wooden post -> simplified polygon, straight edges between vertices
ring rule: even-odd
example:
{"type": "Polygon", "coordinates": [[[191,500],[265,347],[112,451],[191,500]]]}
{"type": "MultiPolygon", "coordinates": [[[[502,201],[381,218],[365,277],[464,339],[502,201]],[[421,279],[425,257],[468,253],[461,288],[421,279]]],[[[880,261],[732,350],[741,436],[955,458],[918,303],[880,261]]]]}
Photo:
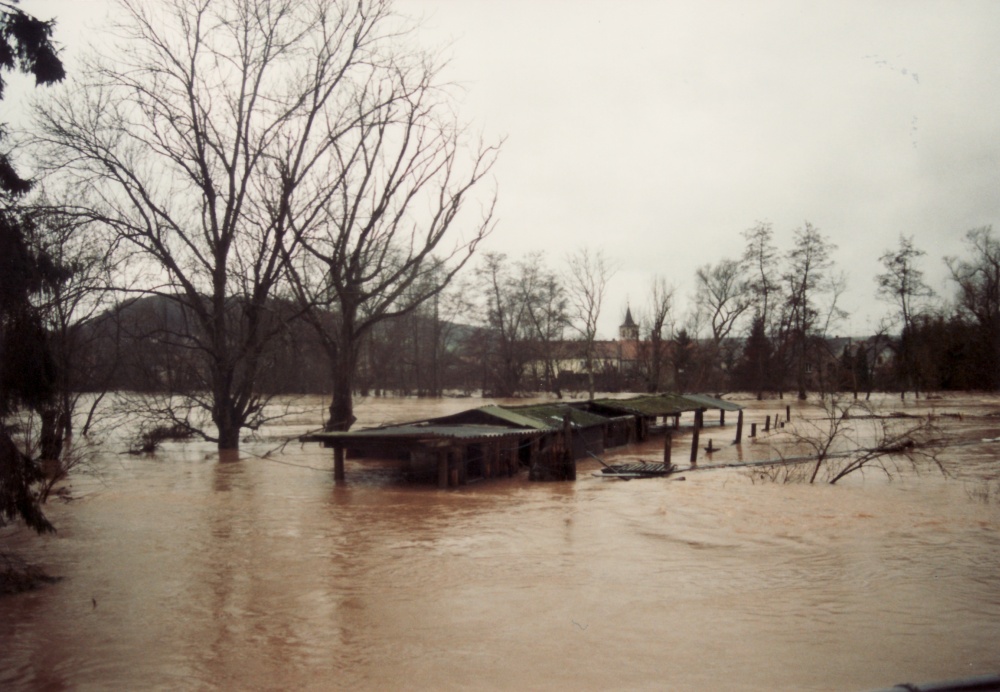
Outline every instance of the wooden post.
{"type": "Polygon", "coordinates": [[[703,417],[704,409],[699,409],[695,411],[695,422],[694,426],[695,430],[700,430],[703,426],[703,417]]]}
{"type": "Polygon", "coordinates": [[[786,405],[786,422],[790,422],[790,405],[786,405]]]}
{"type": "Polygon", "coordinates": [[[669,432],[665,434],[663,457],[663,460],[665,470],[669,468],[671,464],[671,454],[672,436],[669,432]]]}
{"type": "Polygon", "coordinates": [[[757,434],[757,423],[751,423],[751,428],[750,437],[752,438],[756,438],[757,434]]]}
{"type": "Polygon", "coordinates": [[[768,414],[765,419],[764,432],[769,432],[770,428],[770,415],[768,414]]]}
{"type": "Polygon", "coordinates": [[[438,451],[438,457],[437,461],[438,467],[438,489],[446,489],[448,486],[448,454],[447,450],[438,451]]]}
{"type": "Polygon", "coordinates": [[[449,486],[456,487],[459,485],[459,470],[458,466],[459,464],[455,450],[449,448],[448,453],[448,462],[449,486]]]}
{"type": "Polygon", "coordinates": [[[724,409],[720,409],[720,427],[725,425],[725,416],[726,412],[724,409]]]}
{"type": "Polygon", "coordinates": [[[735,440],[735,444],[740,444],[742,438],[743,422],[744,414],[742,409],[738,411],[737,427],[735,440]]]}
{"type": "Polygon", "coordinates": [[[563,469],[560,475],[564,480],[576,480],[576,466],[574,454],[570,414],[566,412],[563,418],[563,425],[564,455],[562,461],[563,469]]]}
{"type": "Polygon", "coordinates": [[[692,465],[696,464],[697,460],[698,447],[699,439],[699,428],[695,426],[692,436],[692,444],[690,456],[690,461],[692,465]]]}
{"type": "Polygon", "coordinates": [[[334,449],[334,478],[335,482],[345,482],[345,467],[344,463],[345,451],[343,447],[337,444],[334,449]]]}

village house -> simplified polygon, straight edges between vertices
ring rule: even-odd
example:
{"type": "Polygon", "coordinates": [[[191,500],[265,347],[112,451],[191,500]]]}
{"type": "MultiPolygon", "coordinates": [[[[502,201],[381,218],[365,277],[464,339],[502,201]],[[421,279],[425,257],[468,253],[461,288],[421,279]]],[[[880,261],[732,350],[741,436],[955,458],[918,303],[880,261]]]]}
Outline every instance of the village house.
{"type": "MultiPolygon", "coordinates": [[[[628,384],[633,375],[641,370],[644,361],[648,356],[648,342],[640,341],[640,330],[628,307],[623,323],[619,327],[619,338],[615,340],[598,340],[593,343],[592,358],[594,375],[600,384],[599,389],[611,390],[619,389],[628,384]]],[[[527,368],[530,376],[541,379],[548,366],[564,388],[582,388],[586,386],[587,376],[587,344],[580,340],[564,340],[550,344],[548,359],[537,359],[529,362],[527,368]]]]}

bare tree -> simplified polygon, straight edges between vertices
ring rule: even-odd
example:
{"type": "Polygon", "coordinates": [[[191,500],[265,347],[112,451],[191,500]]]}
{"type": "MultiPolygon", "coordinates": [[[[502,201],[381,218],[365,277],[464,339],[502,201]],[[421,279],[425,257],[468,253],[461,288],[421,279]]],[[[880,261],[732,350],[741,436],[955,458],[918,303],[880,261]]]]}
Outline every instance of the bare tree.
{"type": "Polygon", "coordinates": [[[342,104],[341,120],[329,131],[330,166],[321,186],[309,191],[316,203],[316,214],[304,223],[292,222],[304,252],[292,266],[295,291],[307,309],[325,309],[334,317],[331,325],[312,319],[331,359],[333,393],[326,429],[347,430],[353,422],[353,382],[363,338],[377,323],[407,315],[439,294],[464,266],[493,225],[494,196],[475,212],[464,213],[474,191],[492,170],[500,145],[471,144],[452,110],[451,91],[441,82],[433,56],[387,42],[393,24],[385,2],[359,2],[369,36],[379,39],[363,57],[366,63],[355,78],[359,84],[342,104]]]}
{"type": "MultiPolygon", "coordinates": [[[[794,449],[807,449],[811,452],[806,458],[797,457],[791,460],[805,462],[803,480],[811,484],[818,480],[822,471],[826,483],[835,484],[850,474],[875,468],[889,477],[901,470],[901,464],[914,465],[920,460],[928,460],[944,471],[935,454],[940,440],[940,431],[932,418],[927,416],[911,417],[885,414],[876,406],[863,402],[852,401],[846,402],[830,396],[822,403],[822,416],[815,418],[801,418],[791,427],[786,429],[794,449]]],[[[799,480],[798,475],[785,473],[784,480],[799,480]]]]}
{"type": "MultiPolygon", "coordinates": [[[[363,341],[354,385],[355,393],[363,397],[373,391],[378,396],[390,390],[404,396],[439,397],[446,386],[455,386],[458,362],[455,356],[458,339],[464,328],[455,322],[458,316],[467,317],[472,311],[467,306],[468,287],[458,281],[408,314],[379,322],[370,329],[363,341]]],[[[408,305],[413,296],[408,293],[399,301],[408,305]]],[[[331,314],[328,321],[332,325],[335,317],[331,314]]],[[[413,293],[417,294],[423,289],[415,287],[413,293]]]]}
{"type": "MultiPolygon", "coordinates": [[[[37,111],[43,127],[37,138],[53,167],[97,201],[71,211],[114,228],[120,251],[137,254],[152,268],[144,290],[176,302],[193,322],[191,332],[174,335],[174,342],[195,356],[205,394],[184,392],[188,406],[206,410],[216,431],[198,430],[222,449],[237,449],[241,430],[262,424],[266,399],[258,382],[271,341],[285,329],[285,316],[273,309],[273,299],[302,240],[320,253],[319,240],[339,219],[351,221],[342,231],[380,234],[399,208],[379,205],[376,197],[343,197],[352,185],[365,184],[363,172],[399,191],[401,180],[412,181],[413,168],[379,169],[383,149],[370,150],[372,132],[387,134],[396,114],[405,120],[413,91],[385,93],[390,84],[373,74],[392,68],[392,44],[401,37],[387,1],[199,0],[172,0],[162,3],[121,0],[116,40],[86,65],[87,82],[37,111]],[[392,116],[371,110],[388,103],[401,106],[392,116]]],[[[365,267],[405,264],[405,245],[339,245],[340,257],[364,277],[365,267]]],[[[426,227],[430,236],[450,217],[446,216],[426,227]]],[[[449,163],[422,168],[418,176],[449,163]]],[[[420,159],[398,165],[422,166],[420,159]]]]}
{"type": "Polygon", "coordinates": [[[607,285],[616,270],[601,250],[593,251],[583,248],[567,257],[566,283],[569,300],[569,314],[573,328],[579,333],[584,345],[584,364],[587,372],[589,397],[593,400],[595,393],[594,367],[595,363],[595,345],[598,321],[607,285]]]}
{"type": "MultiPolygon", "coordinates": [[[[110,249],[98,232],[86,223],[81,224],[63,214],[43,196],[36,205],[38,222],[29,233],[29,244],[37,254],[48,256],[66,272],[40,294],[35,304],[44,322],[55,367],[55,397],[51,403],[40,408],[40,457],[54,469],[61,463],[63,443],[73,435],[73,417],[84,392],[94,393],[83,428],[85,434],[93,422],[96,409],[111,383],[113,370],[90,361],[86,355],[94,348],[95,332],[87,328],[86,322],[111,306],[115,298],[110,281],[112,270],[110,249]]],[[[59,469],[58,475],[65,475],[65,469],[59,469]]]]}
{"type": "Polygon", "coordinates": [[[743,232],[746,244],[742,260],[746,267],[747,287],[751,297],[753,311],[763,322],[767,329],[771,331],[773,318],[772,312],[776,307],[776,300],[780,299],[781,285],[778,263],[778,252],[773,243],[773,229],[770,222],[759,222],[752,228],[743,232]]]}
{"type": "Polygon", "coordinates": [[[792,361],[796,369],[796,381],[799,399],[806,399],[806,381],[807,365],[817,338],[823,336],[828,325],[840,314],[836,306],[836,300],[843,288],[843,278],[829,274],[834,264],[830,256],[836,247],[813,226],[808,222],[795,232],[795,245],[786,255],[786,271],[781,275],[786,288],[785,310],[787,322],[787,339],[792,361]],[[819,302],[824,295],[830,297],[825,306],[819,302]]]}
{"type": "Polygon", "coordinates": [[[870,401],[872,392],[876,385],[881,365],[882,351],[891,343],[890,334],[891,325],[887,319],[881,319],[870,332],[868,337],[855,346],[853,369],[851,377],[854,398],[857,399],[859,388],[863,387],[865,394],[865,402],[870,401]]]}
{"type": "Polygon", "coordinates": [[[1000,390],[1000,307],[1000,239],[994,236],[991,226],[969,230],[966,235],[966,243],[971,255],[968,259],[947,258],[946,262],[958,289],[958,307],[961,315],[972,317],[976,325],[978,336],[976,367],[982,386],[1000,390]]]}
{"type": "Polygon", "coordinates": [[[672,327],[671,321],[674,299],[674,288],[667,283],[665,277],[658,275],[653,277],[650,284],[648,315],[643,321],[649,335],[648,342],[642,342],[643,367],[646,391],[653,393],[660,391],[664,384],[664,371],[668,355],[670,341],[672,337],[672,327]],[[664,329],[669,329],[670,333],[664,335],[664,329]]]}
{"type": "Polygon", "coordinates": [[[746,268],[747,286],[753,313],[747,332],[748,337],[742,360],[742,380],[756,392],[759,401],[765,388],[781,389],[782,383],[776,379],[781,368],[777,367],[784,361],[784,333],[787,327],[787,320],[783,319],[781,310],[782,292],[778,251],[773,242],[773,228],[771,222],[758,222],[755,226],[743,232],[746,243],[742,259],[746,268]]]}
{"type": "Polygon", "coordinates": [[[567,297],[559,276],[548,268],[541,253],[534,252],[514,261],[503,253],[487,252],[478,268],[474,293],[478,302],[477,310],[485,330],[477,344],[482,370],[483,390],[501,396],[511,396],[527,390],[541,388],[561,396],[558,371],[567,321],[566,313],[567,297]]]}
{"type": "Polygon", "coordinates": [[[540,277],[530,262],[513,262],[503,253],[485,253],[478,273],[485,338],[479,343],[480,357],[483,368],[483,390],[498,396],[512,396],[522,391],[526,370],[533,354],[531,343],[535,329],[531,319],[531,309],[528,304],[535,294],[540,277]]]}
{"type": "Polygon", "coordinates": [[[880,257],[880,261],[885,268],[885,272],[876,276],[877,294],[880,298],[894,303],[898,308],[903,330],[912,326],[914,315],[919,306],[914,305],[915,301],[932,296],[933,292],[923,280],[923,272],[917,268],[916,261],[927,253],[914,247],[912,237],[899,236],[899,249],[885,251],[880,257]]]}
{"type": "Polygon", "coordinates": [[[721,382],[722,350],[722,341],[732,334],[738,323],[751,306],[751,295],[741,262],[730,259],[722,259],[718,263],[705,265],[696,271],[696,311],[702,318],[698,321],[706,322],[711,332],[711,344],[706,354],[712,369],[714,387],[718,388],[721,382]]]}
{"type": "Polygon", "coordinates": [[[533,360],[541,366],[540,378],[543,388],[561,398],[562,394],[558,374],[558,352],[563,340],[565,330],[568,325],[566,291],[559,277],[547,268],[542,253],[532,253],[523,261],[521,286],[528,319],[531,329],[531,340],[533,360]]]}
{"type": "Polygon", "coordinates": [[[895,304],[901,321],[898,357],[903,384],[901,395],[905,395],[906,388],[915,389],[920,381],[920,373],[915,370],[914,318],[919,306],[914,304],[921,299],[930,297],[933,293],[923,280],[923,272],[917,268],[916,261],[926,253],[914,247],[912,237],[908,238],[900,235],[898,249],[885,251],[879,259],[886,271],[876,276],[878,297],[895,304]]]}
{"type": "Polygon", "coordinates": [[[705,317],[711,330],[711,337],[716,346],[732,333],[739,320],[751,306],[751,300],[748,282],[744,274],[741,262],[730,259],[723,259],[713,265],[709,264],[699,268],[696,272],[696,307],[705,317]]]}

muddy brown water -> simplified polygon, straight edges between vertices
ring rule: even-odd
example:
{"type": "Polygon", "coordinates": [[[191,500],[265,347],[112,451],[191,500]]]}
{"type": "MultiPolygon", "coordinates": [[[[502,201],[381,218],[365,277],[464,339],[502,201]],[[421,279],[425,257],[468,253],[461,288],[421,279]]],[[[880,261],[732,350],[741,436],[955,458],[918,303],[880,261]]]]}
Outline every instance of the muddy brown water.
{"type": "MultiPolygon", "coordinates": [[[[11,527],[0,532],[2,545],[64,577],[58,584],[0,600],[0,689],[480,689],[861,690],[1000,672],[1000,445],[980,440],[1000,437],[1000,397],[952,397],[907,403],[906,411],[942,415],[950,434],[968,442],[940,454],[949,477],[930,467],[901,467],[890,481],[874,470],[832,486],[762,482],[744,469],[686,472],[686,480],[611,481],[593,476],[598,462],[581,462],[575,483],[529,483],[525,477],[487,481],[448,491],[404,482],[393,464],[347,461],[347,484],[334,486],[330,450],[294,444],[263,459],[277,437],[302,432],[319,419],[320,400],[297,401],[299,414],[245,446],[239,461],[221,463],[209,444],[168,443],[153,457],[128,457],[109,451],[95,462],[96,473],[72,478],[73,502],[49,502],[48,513],[60,531],[44,539],[11,527]]],[[[477,406],[478,400],[371,400],[360,406],[361,424],[411,419],[477,406]]],[[[731,427],[703,431],[721,450],[699,465],[769,457],[781,440],[775,436],[733,447],[731,427]]],[[[786,401],[748,402],[747,423],[784,410],[786,401]]],[[[658,458],[660,441],[616,454],[621,459],[658,458]]],[[[690,437],[677,436],[673,458],[686,464],[690,437]]],[[[817,414],[814,407],[793,403],[793,421],[817,414]]]]}

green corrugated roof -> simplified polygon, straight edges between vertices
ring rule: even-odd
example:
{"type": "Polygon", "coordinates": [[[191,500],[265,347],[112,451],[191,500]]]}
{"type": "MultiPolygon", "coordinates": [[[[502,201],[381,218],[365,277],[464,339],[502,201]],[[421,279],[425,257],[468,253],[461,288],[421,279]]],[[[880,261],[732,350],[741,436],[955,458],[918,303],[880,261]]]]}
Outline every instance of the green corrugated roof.
{"type": "Polygon", "coordinates": [[[595,400],[594,403],[615,410],[646,415],[671,415],[696,410],[704,406],[679,395],[673,394],[658,394],[634,397],[623,399],[607,399],[595,400]]]}
{"type": "MultiPolygon", "coordinates": [[[[584,428],[606,424],[610,417],[565,404],[556,402],[512,407],[488,405],[474,410],[509,425],[470,424],[428,421],[364,429],[346,432],[315,433],[301,438],[307,441],[331,442],[335,440],[376,439],[386,437],[400,439],[409,438],[414,440],[440,438],[470,439],[493,437],[534,435],[546,430],[558,430],[562,425],[564,415],[568,413],[572,424],[576,427],[584,428]]],[[[649,416],[672,415],[707,408],[735,411],[744,408],[738,404],[704,395],[654,394],[621,399],[602,399],[592,402],[611,411],[649,416]]],[[[456,416],[450,416],[440,419],[444,422],[456,416]]]]}
{"type": "Polygon", "coordinates": [[[737,411],[743,409],[744,407],[733,402],[728,401],[702,394],[683,394],[684,398],[700,403],[703,407],[731,411],[737,411]]]}
{"type": "Polygon", "coordinates": [[[541,422],[536,418],[521,414],[508,408],[495,405],[489,405],[478,408],[477,410],[483,413],[522,427],[542,430],[552,428],[549,424],[541,422]]]}
{"type": "Polygon", "coordinates": [[[596,399],[594,403],[612,409],[647,415],[670,415],[693,411],[704,408],[719,409],[733,411],[744,408],[738,404],[704,395],[662,393],[664,394],[646,395],[622,399],[596,399]]]}
{"type": "Polygon", "coordinates": [[[553,403],[551,404],[537,404],[514,407],[513,412],[535,420],[550,428],[559,428],[562,424],[563,416],[569,412],[571,424],[578,427],[588,427],[607,423],[607,417],[573,407],[563,403],[553,403]]]}
{"type": "Polygon", "coordinates": [[[357,440],[387,438],[405,438],[418,439],[447,438],[460,439],[495,438],[511,436],[532,436],[538,433],[538,429],[520,429],[501,426],[481,425],[437,425],[429,422],[428,424],[410,424],[362,429],[344,432],[322,432],[310,434],[299,438],[305,441],[357,440]]]}

